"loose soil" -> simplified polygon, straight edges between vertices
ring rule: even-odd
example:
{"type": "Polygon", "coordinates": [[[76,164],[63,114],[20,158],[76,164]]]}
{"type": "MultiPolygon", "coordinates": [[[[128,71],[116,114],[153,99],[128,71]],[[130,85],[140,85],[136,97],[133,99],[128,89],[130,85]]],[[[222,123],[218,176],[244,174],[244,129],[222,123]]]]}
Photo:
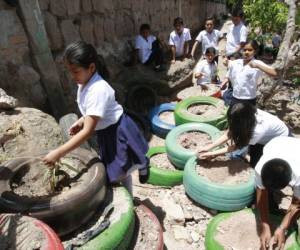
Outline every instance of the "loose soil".
{"type": "Polygon", "coordinates": [[[133,249],[136,250],[145,249],[157,249],[157,246],[159,237],[159,229],[157,225],[153,223],[153,221],[149,216],[142,208],[138,206],[135,209],[138,220],[139,226],[138,234],[136,243],[133,249]]]}
{"type": "Polygon", "coordinates": [[[186,99],[190,97],[201,96],[211,96],[217,93],[220,89],[218,85],[213,84],[209,84],[207,85],[208,89],[207,90],[203,90],[200,86],[194,86],[187,88],[186,88],[178,93],[177,96],[178,99],[182,100],[186,99]]]}
{"type": "Polygon", "coordinates": [[[180,145],[186,149],[193,150],[191,151],[196,151],[201,148],[211,143],[212,142],[210,137],[208,134],[197,131],[189,131],[191,132],[187,132],[180,134],[177,140],[177,141],[180,145]]]}
{"type": "Polygon", "coordinates": [[[198,115],[204,118],[212,118],[217,117],[223,114],[224,114],[224,105],[221,101],[220,104],[216,106],[215,105],[203,104],[196,104],[190,105],[187,109],[187,111],[195,115],[198,115]]]}
{"type": "Polygon", "coordinates": [[[11,250],[33,250],[44,249],[47,244],[47,241],[44,234],[42,230],[34,224],[34,219],[26,217],[19,215],[11,215],[6,214],[1,216],[0,223],[0,232],[1,230],[0,239],[0,249],[11,250]]]}
{"type": "MultiPolygon", "coordinates": [[[[59,170],[56,175],[57,185],[54,192],[50,187],[50,182],[49,167],[44,164],[39,160],[31,160],[24,163],[17,172],[11,181],[11,187],[14,193],[20,196],[26,196],[32,198],[51,196],[68,190],[72,187],[80,183],[80,179],[76,180],[77,181],[72,180],[78,173],[66,167],[62,163],[59,170]]],[[[74,158],[64,158],[65,161],[68,161],[68,165],[70,165],[79,171],[85,167],[80,161],[74,158]]]]}
{"type": "Polygon", "coordinates": [[[245,211],[236,212],[235,215],[221,222],[217,228],[217,232],[215,238],[225,250],[233,250],[231,249],[240,250],[255,250],[260,249],[260,245],[259,232],[257,228],[256,218],[255,214],[245,211]]]}
{"type": "Polygon", "coordinates": [[[160,153],[155,155],[150,158],[150,164],[156,167],[168,170],[174,170],[175,168],[171,162],[169,160],[167,156],[167,153],[160,153]]]}
{"type": "Polygon", "coordinates": [[[174,112],[172,111],[164,111],[166,112],[162,112],[159,114],[159,118],[164,122],[168,124],[175,125],[175,123],[174,112]]]}
{"type": "Polygon", "coordinates": [[[233,185],[248,182],[254,170],[246,163],[240,160],[230,160],[226,157],[220,156],[212,160],[207,160],[199,162],[201,164],[196,166],[196,171],[199,175],[204,177],[210,181],[215,183],[222,184],[233,185]]]}

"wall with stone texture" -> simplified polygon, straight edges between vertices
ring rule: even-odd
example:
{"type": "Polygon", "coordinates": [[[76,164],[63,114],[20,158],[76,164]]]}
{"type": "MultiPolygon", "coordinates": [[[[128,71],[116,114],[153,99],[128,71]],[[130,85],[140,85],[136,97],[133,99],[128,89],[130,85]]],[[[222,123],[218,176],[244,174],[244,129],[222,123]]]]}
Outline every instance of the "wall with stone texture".
{"type": "MultiPolygon", "coordinates": [[[[61,78],[61,83],[66,96],[71,96],[70,105],[73,104],[74,87],[63,68],[62,61],[62,53],[65,46],[73,41],[82,39],[96,46],[99,53],[106,58],[110,57],[125,59],[129,55],[128,49],[132,48],[132,40],[138,32],[140,24],[149,23],[154,31],[167,40],[172,27],[173,19],[178,16],[183,17],[186,27],[191,28],[192,32],[198,31],[203,24],[204,16],[218,14],[226,12],[224,4],[209,1],[193,0],[38,0],[42,12],[51,50],[61,78]]],[[[35,106],[45,110],[47,104],[45,93],[40,83],[40,77],[31,61],[29,44],[24,28],[15,8],[8,6],[4,1],[0,1],[0,74],[6,77],[0,77],[0,87],[4,88],[8,93],[19,98],[22,104],[29,106],[35,106]]]]}

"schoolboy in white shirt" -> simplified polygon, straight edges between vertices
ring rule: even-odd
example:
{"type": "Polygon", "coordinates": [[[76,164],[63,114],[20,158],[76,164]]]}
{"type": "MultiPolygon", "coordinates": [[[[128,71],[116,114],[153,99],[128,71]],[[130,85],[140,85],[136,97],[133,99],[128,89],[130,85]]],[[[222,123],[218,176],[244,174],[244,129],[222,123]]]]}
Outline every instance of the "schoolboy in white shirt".
{"type": "Polygon", "coordinates": [[[273,236],[274,242],[277,246],[278,249],[283,249],[285,242],[285,235],[287,230],[294,221],[299,218],[300,210],[300,158],[297,154],[297,150],[300,146],[300,139],[289,137],[277,137],[268,142],[263,150],[263,154],[255,168],[257,206],[259,214],[260,224],[260,233],[261,249],[272,249],[271,240],[272,235],[271,233],[269,217],[269,193],[276,190],[280,190],[289,185],[293,188],[293,195],[292,202],[281,222],[279,226],[275,231],[273,236]]]}
{"type": "Polygon", "coordinates": [[[201,42],[202,51],[202,55],[204,55],[206,51],[206,49],[210,47],[214,47],[216,51],[216,54],[218,54],[218,43],[221,38],[222,38],[222,35],[220,31],[216,29],[214,29],[214,18],[212,17],[208,17],[205,21],[205,30],[202,30],[198,35],[195,40],[191,53],[192,58],[194,57],[196,49],[201,42]]]}
{"type": "Polygon", "coordinates": [[[233,54],[242,50],[247,40],[247,36],[248,32],[246,27],[242,21],[243,16],[243,12],[240,10],[235,10],[232,14],[232,20],[233,24],[228,33],[226,39],[227,37],[226,50],[226,56],[229,57],[233,54]]]}
{"type": "Polygon", "coordinates": [[[142,24],[140,27],[140,34],[136,37],[135,44],[135,51],[136,49],[135,58],[135,62],[137,62],[137,58],[143,64],[148,65],[152,64],[154,62],[155,66],[154,70],[160,70],[162,69],[163,59],[163,52],[160,45],[159,39],[158,39],[154,36],[150,34],[151,29],[149,24],[142,24]]]}
{"type": "Polygon", "coordinates": [[[177,57],[178,58],[186,58],[189,52],[189,42],[191,39],[190,31],[188,28],[184,28],[184,25],[182,17],[178,17],[174,19],[174,26],[175,30],[171,32],[169,40],[169,44],[171,47],[172,55],[172,59],[171,63],[175,63],[177,57]]]}

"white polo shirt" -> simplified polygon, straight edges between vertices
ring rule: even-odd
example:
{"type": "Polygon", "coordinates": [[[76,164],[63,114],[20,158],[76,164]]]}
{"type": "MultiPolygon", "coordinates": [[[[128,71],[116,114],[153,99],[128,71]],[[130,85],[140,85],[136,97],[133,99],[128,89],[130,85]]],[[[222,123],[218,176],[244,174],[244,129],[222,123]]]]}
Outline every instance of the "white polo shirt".
{"type": "Polygon", "coordinates": [[[206,49],[210,47],[214,47],[217,51],[218,53],[218,42],[221,36],[221,32],[215,29],[213,29],[211,33],[209,33],[205,30],[201,31],[198,35],[195,40],[202,44],[202,54],[205,54],[206,49]]]}
{"type": "Polygon", "coordinates": [[[138,55],[139,55],[139,59],[141,63],[145,63],[149,58],[152,52],[152,44],[156,39],[156,37],[152,35],[147,36],[147,40],[143,37],[140,35],[138,35],[135,40],[135,49],[137,49],[139,50],[138,55]]]}
{"type": "Polygon", "coordinates": [[[244,22],[240,22],[240,24],[236,26],[236,25],[233,24],[229,30],[228,34],[227,34],[226,53],[227,57],[228,56],[232,54],[235,53],[238,47],[242,42],[246,42],[248,32],[246,26],[242,23],[244,22]]]}
{"type": "Polygon", "coordinates": [[[256,121],[256,125],[253,132],[251,139],[249,143],[251,145],[260,144],[264,145],[274,138],[280,136],[288,136],[289,132],[289,130],[285,123],[276,116],[273,115],[265,111],[258,109],[257,108],[257,112],[255,115],[256,121]]]}
{"type": "MultiPolygon", "coordinates": [[[[257,83],[260,76],[261,78],[262,72],[260,69],[250,67],[249,64],[244,65],[244,60],[242,59],[238,59],[233,61],[229,64],[229,67],[227,75],[230,75],[230,79],[232,83],[233,89],[233,95],[235,98],[242,99],[252,99],[256,98],[256,95],[257,83]]],[[[269,66],[259,60],[255,60],[253,59],[255,63],[265,65],[263,66],[269,67],[269,66]]]]}
{"type": "Polygon", "coordinates": [[[203,73],[204,75],[199,79],[197,79],[197,84],[201,85],[206,84],[210,84],[212,81],[216,76],[217,72],[217,66],[216,62],[208,63],[206,59],[199,61],[196,66],[194,72],[195,74],[199,73],[203,73]]]}
{"type": "Polygon", "coordinates": [[[97,73],[95,73],[86,85],[78,85],[77,96],[77,102],[82,116],[96,116],[100,118],[94,130],[100,130],[105,128],[117,122],[123,113],[123,109],[121,105],[119,105],[115,99],[115,92],[107,82],[97,73]]]}
{"type": "Polygon", "coordinates": [[[300,147],[300,139],[291,137],[276,137],[269,142],[263,149],[263,154],[255,168],[255,178],[256,186],[261,189],[265,189],[262,183],[261,174],[262,168],[265,163],[270,160],[277,158],[281,159],[285,161],[290,165],[292,172],[292,178],[289,184],[293,189],[294,193],[294,196],[300,199],[300,156],[298,155],[298,151],[300,147]]]}
{"type": "Polygon", "coordinates": [[[188,28],[184,28],[182,33],[180,36],[175,32],[177,31],[172,31],[170,35],[169,41],[169,45],[175,46],[176,50],[176,57],[182,56],[184,53],[184,46],[185,42],[190,41],[191,39],[190,31],[188,28]]]}

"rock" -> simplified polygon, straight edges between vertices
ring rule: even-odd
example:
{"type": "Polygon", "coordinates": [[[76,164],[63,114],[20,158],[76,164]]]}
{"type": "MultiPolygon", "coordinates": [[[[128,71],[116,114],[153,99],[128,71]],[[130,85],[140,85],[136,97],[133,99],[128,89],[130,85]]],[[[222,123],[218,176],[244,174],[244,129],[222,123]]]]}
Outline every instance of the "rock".
{"type": "Polygon", "coordinates": [[[56,16],[61,17],[63,17],[67,15],[67,9],[66,11],[65,1],[63,0],[51,0],[50,3],[50,12],[56,16]]]}
{"type": "Polygon", "coordinates": [[[103,43],[104,39],[104,18],[101,17],[97,15],[95,15],[94,18],[94,31],[96,39],[97,44],[100,45],[103,43]]]}
{"type": "Polygon", "coordinates": [[[51,49],[53,50],[57,50],[62,49],[63,45],[63,41],[61,32],[58,26],[57,18],[50,13],[46,11],[43,13],[44,18],[45,26],[51,49]]]}
{"type": "Polygon", "coordinates": [[[104,14],[113,9],[113,5],[111,0],[101,0],[103,1],[96,0],[92,0],[92,2],[94,10],[100,13],[104,14]]]}
{"type": "Polygon", "coordinates": [[[54,118],[36,109],[28,108],[17,108],[11,111],[1,112],[0,119],[0,141],[2,146],[0,149],[0,157],[1,155],[0,163],[11,158],[22,156],[34,156],[46,150],[52,149],[62,144],[63,140],[60,128],[54,118]]]}
{"type": "Polygon", "coordinates": [[[7,95],[5,91],[4,90],[0,88],[0,109],[9,110],[9,109],[13,109],[17,106],[18,102],[14,97],[7,95]]]}
{"type": "Polygon", "coordinates": [[[80,36],[77,27],[73,24],[72,20],[63,20],[61,23],[61,28],[64,41],[64,45],[66,46],[71,43],[75,41],[79,41],[80,40],[80,36]]]}
{"type": "Polygon", "coordinates": [[[172,198],[172,197],[168,196],[170,197],[165,197],[162,202],[163,206],[164,209],[169,220],[171,224],[184,224],[185,220],[184,214],[182,209],[180,205],[176,204],[172,198]]]}
{"type": "Polygon", "coordinates": [[[172,226],[172,227],[174,235],[174,238],[177,240],[188,240],[190,238],[187,230],[185,227],[177,225],[176,225],[172,226]]]}
{"type": "Polygon", "coordinates": [[[194,231],[192,231],[190,235],[191,235],[191,237],[194,242],[198,242],[200,240],[200,236],[199,233],[198,233],[194,231]]]}
{"type": "Polygon", "coordinates": [[[41,10],[47,10],[49,8],[49,4],[50,0],[38,0],[39,4],[41,10]]]}
{"type": "Polygon", "coordinates": [[[81,2],[82,8],[84,12],[92,12],[93,9],[92,2],[91,0],[81,0],[81,2]]]}
{"type": "Polygon", "coordinates": [[[94,44],[95,39],[94,38],[94,31],[93,20],[92,22],[91,18],[86,18],[81,20],[80,31],[80,32],[82,39],[88,43],[94,44]]]}
{"type": "Polygon", "coordinates": [[[80,13],[80,0],[65,0],[65,2],[67,10],[68,15],[70,16],[80,13]]]}

